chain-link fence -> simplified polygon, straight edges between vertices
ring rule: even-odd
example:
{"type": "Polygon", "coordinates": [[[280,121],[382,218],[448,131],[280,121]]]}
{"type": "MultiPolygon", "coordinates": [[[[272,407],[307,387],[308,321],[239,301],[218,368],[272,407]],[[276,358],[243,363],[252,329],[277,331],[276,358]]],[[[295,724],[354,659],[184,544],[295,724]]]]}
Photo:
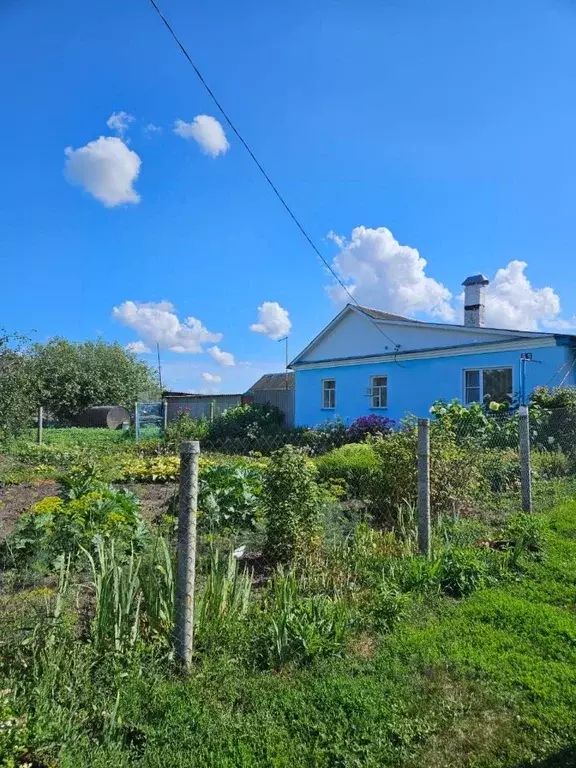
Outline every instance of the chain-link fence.
{"type": "Polygon", "coordinates": [[[242,603],[250,590],[267,581],[282,558],[281,547],[289,554],[300,545],[278,522],[289,505],[300,526],[319,547],[320,537],[342,541],[363,522],[371,530],[387,531],[429,556],[435,529],[446,519],[470,518],[496,525],[503,524],[511,512],[541,510],[576,490],[576,416],[567,409],[544,410],[538,408],[510,410],[470,409],[451,406],[435,409],[430,419],[408,419],[400,429],[369,430],[357,436],[338,426],[273,434],[254,429],[234,436],[214,435],[184,447],[180,492],[179,569],[177,649],[186,662],[190,657],[194,581],[190,582],[190,568],[195,569],[198,610],[207,611],[207,600],[242,603]],[[217,593],[215,582],[218,578],[227,583],[228,594],[217,593]],[[315,517],[314,505],[323,510],[315,517]]]}

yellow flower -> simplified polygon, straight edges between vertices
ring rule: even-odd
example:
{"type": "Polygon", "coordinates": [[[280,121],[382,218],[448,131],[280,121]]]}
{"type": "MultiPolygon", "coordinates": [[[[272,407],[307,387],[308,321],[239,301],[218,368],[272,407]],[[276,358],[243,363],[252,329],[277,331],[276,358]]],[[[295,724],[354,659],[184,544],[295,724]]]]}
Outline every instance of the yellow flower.
{"type": "Polygon", "coordinates": [[[500,410],[500,404],[494,401],[491,401],[489,404],[488,408],[493,411],[497,411],[500,410]]]}
{"type": "Polygon", "coordinates": [[[59,497],[49,496],[34,504],[31,509],[35,514],[52,514],[62,509],[63,505],[63,501],[59,497]]]}

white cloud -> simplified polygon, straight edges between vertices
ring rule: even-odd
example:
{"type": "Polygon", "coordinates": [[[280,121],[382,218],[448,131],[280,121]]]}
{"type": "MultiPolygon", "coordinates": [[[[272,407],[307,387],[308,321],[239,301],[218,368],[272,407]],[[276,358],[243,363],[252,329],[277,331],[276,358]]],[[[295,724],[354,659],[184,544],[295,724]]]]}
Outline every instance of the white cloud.
{"type": "Polygon", "coordinates": [[[143,129],[144,134],[148,136],[157,133],[161,133],[163,129],[159,126],[158,126],[153,123],[148,123],[143,129]]]}
{"type": "Polygon", "coordinates": [[[130,125],[135,119],[132,115],[124,111],[120,111],[118,112],[114,112],[108,119],[106,125],[112,130],[120,136],[123,137],[130,125]]]}
{"type": "Polygon", "coordinates": [[[175,120],[174,133],[185,139],[194,139],[199,145],[204,153],[214,157],[227,152],[230,146],[221,124],[214,117],[207,115],[197,115],[191,123],[187,123],[181,120],[175,120]]]}
{"type": "Polygon", "coordinates": [[[534,289],[525,274],[526,262],[514,260],[505,267],[498,270],[494,278],[486,288],[485,324],[490,327],[526,330],[536,330],[543,325],[559,328],[571,326],[572,321],[563,320],[558,317],[560,310],[560,299],[551,287],[534,289]]]}
{"type": "Polygon", "coordinates": [[[133,187],[139,175],[141,160],[137,153],[129,149],[123,141],[116,137],[101,137],[76,150],[70,147],[66,148],[65,175],[69,182],[81,186],[107,207],[112,207],[125,203],[140,203],[140,197],[133,187]]]}
{"type": "Polygon", "coordinates": [[[188,317],[180,321],[172,304],[166,301],[143,303],[127,301],[113,309],[113,316],[121,322],[137,331],[141,335],[145,342],[159,344],[163,348],[178,353],[204,353],[204,344],[220,341],[223,335],[209,331],[199,320],[193,317],[188,317]]]}
{"type": "Polygon", "coordinates": [[[231,367],[235,365],[235,361],[234,357],[231,353],[223,351],[217,346],[214,346],[210,348],[209,347],[208,352],[216,362],[225,367],[231,367]]]}
{"type": "Polygon", "coordinates": [[[207,372],[205,372],[201,374],[202,379],[207,382],[214,383],[220,383],[222,380],[221,376],[207,372]]]}
{"type": "Polygon", "coordinates": [[[278,302],[264,302],[258,308],[258,322],[250,325],[250,330],[255,332],[264,334],[273,340],[277,340],[289,334],[292,326],[288,311],[281,307],[278,302]]]}
{"type": "MultiPolygon", "coordinates": [[[[419,254],[418,250],[409,246],[399,244],[390,231],[386,227],[372,228],[360,226],[353,229],[350,242],[331,232],[328,236],[340,249],[332,264],[334,270],[346,284],[350,292],[360,303],[394,313],[411,315],[420,311],[443,320],[452,320],[455,314],[451,302],[452,294],[443,284],[426,275],[425,270],[427,263],[419,254]]],[[[328,286],[328,291],[334,300],[341,302],[349,301],[349,297],[339,284],[328,286]]]]}
{"type": "Polygon", "coordinates": [[[144,354],[152,352],[149,347],[141,341],[137,341],[129,343],[125,347],[126,351],[131,352],[135,354],[144,354]]]}

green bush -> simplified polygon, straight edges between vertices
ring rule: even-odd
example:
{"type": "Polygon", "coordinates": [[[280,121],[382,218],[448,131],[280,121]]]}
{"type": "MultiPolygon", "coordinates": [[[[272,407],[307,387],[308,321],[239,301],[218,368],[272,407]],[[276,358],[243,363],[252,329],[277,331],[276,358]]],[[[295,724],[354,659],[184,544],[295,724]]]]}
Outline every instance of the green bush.
{"type": "Polygon", "coordinates": [[[319,546],[321,528],[320,524],[321,496],[316,480],[317,470],[311,460],[299,449],[288,445],[272,454],[270,462],[264,473],[263,502],[266,524],[266,554],[273,562],[288,563],[306,558],[319,546]]]}
{"type": "Polygon", "coordinates": [[[573,462],[569,456],[561,450],[557,449],[552,451],[533,451],[531,457],[531,464],[533,472],[536,476],[544,480],[550,480],[567,476],[573,473],[573,462]]]}
{"type": "Polygon", "coordinates": [[[520,482],[520,463],[518,451],[511,448],[504,449],[488,449],[475,452],[474,459],[477,463],[479,473],[483,483],[491,493],[500,493],[518,489],[520,482]]]}
{"type": "Polygon", "coordinates": [[[167,425],[164,435],[164,442],[173,450],[178,451],[182,442],[196,440],[202,440],[208,437],[210,424],[206,418],[192,419],[186,412],[179,415],[177,419],[167,425]]]}
{"type": "Polygon", "coordinates": [[[282,431],[284,423],[284,414],[279,408],[266,404],[243,404],[228,409],[214,419],[209,430],[209,437],[211,441],[223,441],[229,439],[241,438],[247,441],[256,441],[268,435],[275,435],[282,431]]]}
{"type": "Polygon", "coordinates": [[[373,445],[365,443],[346,444],[316,459],[316,464],[320,480],[333,482],[344,481],[348,498],[363,499],[371,490],[374,474],[378,469],[379,464],[373,445]]]}
{"type": "Polygon", "coordinates": [[[489,573],[486,561],[478,549],[468,548],[447,547],[440,555],[438,559],[439,564],[438,575],[440,588],[446,594],[452,597],[458,598],[466,596],[486,585],[489,573]]]}

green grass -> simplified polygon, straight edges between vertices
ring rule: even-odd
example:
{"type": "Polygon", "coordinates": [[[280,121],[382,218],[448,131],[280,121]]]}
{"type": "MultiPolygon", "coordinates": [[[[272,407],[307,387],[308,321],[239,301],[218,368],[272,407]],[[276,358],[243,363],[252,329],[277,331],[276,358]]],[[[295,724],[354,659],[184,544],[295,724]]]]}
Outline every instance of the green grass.
{"type": "MultiPolygon", "coordinates": [[[[14,687],[14,715],[27,715],[28,741],[47,764],[55,766],[176,766],[180,768],[221,767],[375,767],[480,768],[576,765],[576,501],[572,500],[545,514],[549,529],[543,558],[524,558],[519,569],[493,587],[480,590],[463,600],[414,598],[413,610],[390,635],[378,637],[360,631],[343,658],[325,659],[303,668],[264,672],[251,669],[242,650],[250,638],[238,636],[238,652],[199,656],[189,678],[182,677],[166,660],[155,660],[146,649],[133,659],[98,661],[83,643],[56,644],[50,653],[59,655],[57,676],[53,658],[34,667],[33,680],[14,687]]],[[[13,661],[5,669],[1,687],[12,687],[13,661]]],[[[14,657],[26,653],[17,643],[14,657]]]]}

